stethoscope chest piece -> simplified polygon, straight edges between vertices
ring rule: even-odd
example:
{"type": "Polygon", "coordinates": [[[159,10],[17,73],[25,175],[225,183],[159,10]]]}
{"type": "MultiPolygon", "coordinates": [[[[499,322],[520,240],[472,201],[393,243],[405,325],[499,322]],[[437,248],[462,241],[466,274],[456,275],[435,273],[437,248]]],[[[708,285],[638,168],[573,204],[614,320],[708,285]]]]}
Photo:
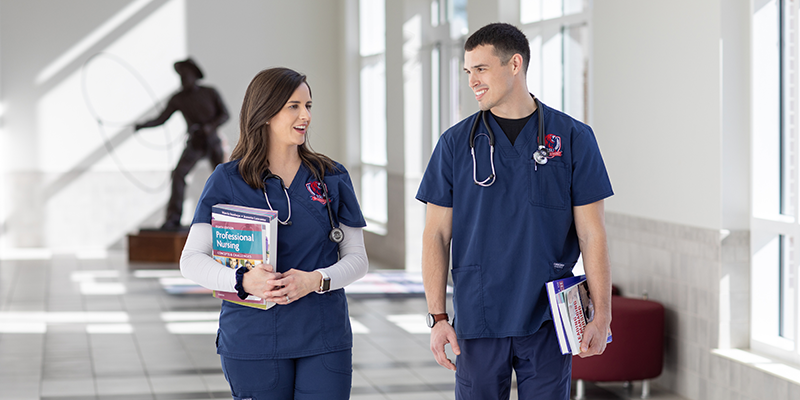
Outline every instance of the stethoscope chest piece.
{"type": "Polygon", "coordinates": [[[342,242],[344,238],[344,235],[343,230],[337,227],[332,228],[329,233],[329,238],[332,242],[337,243],[337,244],[342,242]]]}
{"type": "Polygon", "coordinates": [[[540,165],[544,165],[547,163],[548,159],[548,151],[543,146],[539,146],[541,147],[533,153],[533,158],[536,163],[540,165]]]}

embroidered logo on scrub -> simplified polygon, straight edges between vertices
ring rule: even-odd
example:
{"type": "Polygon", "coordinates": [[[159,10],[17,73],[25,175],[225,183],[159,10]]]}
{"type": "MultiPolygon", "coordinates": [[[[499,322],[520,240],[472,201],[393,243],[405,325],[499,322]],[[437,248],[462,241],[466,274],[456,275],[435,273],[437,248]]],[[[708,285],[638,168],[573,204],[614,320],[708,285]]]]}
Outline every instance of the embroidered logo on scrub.
{"type": "Polygon", "coordinates": [[[562,156],[562,140],[560,136],[555,135],[551,134],[547,134],[545,138],[545,143],[548,149],[549,154],[548,158],[553,158],[557,156],[562,156]]]}
{"type": "Polygon", "coordinates": [[[316,201],[326,206],[326,200],[323,195],[322,187],[319,181],[314,181],[306,184],[307,189],[311,195],[311,200],[316,201]]]}

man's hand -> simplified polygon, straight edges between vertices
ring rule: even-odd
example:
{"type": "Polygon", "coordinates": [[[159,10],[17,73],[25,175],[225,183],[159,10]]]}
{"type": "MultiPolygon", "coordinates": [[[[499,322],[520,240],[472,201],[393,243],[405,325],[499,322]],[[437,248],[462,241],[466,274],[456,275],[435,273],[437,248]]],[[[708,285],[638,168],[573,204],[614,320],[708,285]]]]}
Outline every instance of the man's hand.
{"type": "Polygon", "coordinates": [[[609,324],[604,323],[594,320],[586,325],[582,342],[581,343],[579,356],[583,358],[602,354],[607,346],[607,338],[611,333],[609,324]]]}
{"type": "Polygon", "coordinates": [[[456,355],[460,355],[460,348],[458,344],[456,334],[453,327],[446,321],[438,321],[431,330],[430,347],[438,364],[450,370],[456,371],[456,366],[447,356],[445,352],[445,347],[447,343],[450,343],[452,350],[456,355]]]}

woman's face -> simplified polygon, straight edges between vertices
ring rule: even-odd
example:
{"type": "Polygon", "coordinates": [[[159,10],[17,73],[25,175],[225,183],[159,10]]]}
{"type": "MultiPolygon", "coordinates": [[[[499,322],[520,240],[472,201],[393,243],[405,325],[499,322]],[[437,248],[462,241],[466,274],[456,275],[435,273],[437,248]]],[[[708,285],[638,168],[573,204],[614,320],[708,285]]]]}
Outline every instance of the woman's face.
{"type": "Polygon", "coordinates": [[[308,86],[303,82],[294,92],[290,98],[279,112],[272,118],[268,122],[270,129],[270,146],[297,146],[301,145],[305,142],[307,130],[311,120],[311,112],[312,100],[308,86]]]}

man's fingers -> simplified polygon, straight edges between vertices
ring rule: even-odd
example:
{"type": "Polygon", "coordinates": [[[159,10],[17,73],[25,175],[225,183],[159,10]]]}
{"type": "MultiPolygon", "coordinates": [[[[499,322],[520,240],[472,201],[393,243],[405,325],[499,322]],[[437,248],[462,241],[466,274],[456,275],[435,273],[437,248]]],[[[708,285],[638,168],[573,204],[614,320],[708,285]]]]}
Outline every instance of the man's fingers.
{"type": "Polygon", "coordinates": [[[456,338],[451,338],[453,339],[449,341],[453,352],[455,355],[459,355],[461,354],[460,350],[460,346],[458,344],[457,340],[454,339],[456,338]]]}
{"type": "Polygon", "coordinates": [[[446,354],[443,350],[435,353],[435,358],[438,364],[446,368],[454,371],[456,370],[455,366],[450,359],[448,359],[446,354]]]}

